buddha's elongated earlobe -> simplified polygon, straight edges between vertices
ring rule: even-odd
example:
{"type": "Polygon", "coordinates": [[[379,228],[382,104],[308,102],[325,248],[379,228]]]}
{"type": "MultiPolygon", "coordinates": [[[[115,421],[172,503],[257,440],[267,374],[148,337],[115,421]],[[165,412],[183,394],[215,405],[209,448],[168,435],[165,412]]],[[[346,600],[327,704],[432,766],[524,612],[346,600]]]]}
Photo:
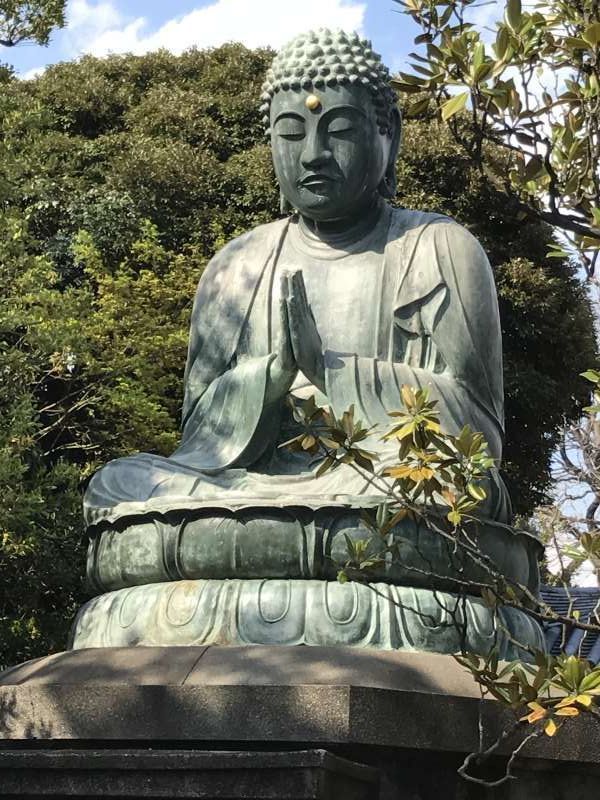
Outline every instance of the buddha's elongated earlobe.
{"type": "Polygon", "coordinates": [[[293,209],[289,202],[282,192],[280,192],[280,214],[285,215],[292,213],[293,209]]]}
{"type": "Polygon", "coordinates": [[[392,113],[392,139],[386,172],[378,188],[380,195],[387,199],[392,199],[396,196],[397,190],[397,184],[396,163],[400,147],[402,126],[400,111],[396,107],[392,113]]]}

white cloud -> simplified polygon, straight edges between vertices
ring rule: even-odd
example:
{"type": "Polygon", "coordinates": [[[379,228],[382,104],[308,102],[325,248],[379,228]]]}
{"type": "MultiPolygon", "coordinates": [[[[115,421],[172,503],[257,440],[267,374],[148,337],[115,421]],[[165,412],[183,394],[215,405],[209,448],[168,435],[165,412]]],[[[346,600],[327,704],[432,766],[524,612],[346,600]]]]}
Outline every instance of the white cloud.
{"type": "Polygon", "coordinates": [[[43,74],[46,68],[45,66],[39,66],[41,67],[36,67],[29,70],[22,74],[19,74],[18,78],[25,80],[32,80],[38,77],[43,74]]]}
{"type": "Polygon", "coordinates": [[[102,56],[112,53],[132,52],[138,54],[164,48],[178,54],[193,46],[201,48],[219,45],[229,41],[238,41],[250,47],[269,46],[277,47],[298,33],[311,27],[310,20],[318,20],[318,26],[362,31],[367,3],[353,0],[285,0],[218,0],[167,22],[155,31],[150,30],[148,19],[142,17],[126,19],[111,0],[93,4],[90,0],[72,0],[69,9],[68,39],[73,54],[86,53],[102,56]]]}
{"type": "Polygon", "coordinates": [[[69,28],[74,28],[81,32],[86,31],[92,33],[106,30],[114,26],[120,25],[122,21],[122,16],[111,1],[105,2],[90,3],[86,0],[71,0],[68,7],[67,18],[69,28]]]}

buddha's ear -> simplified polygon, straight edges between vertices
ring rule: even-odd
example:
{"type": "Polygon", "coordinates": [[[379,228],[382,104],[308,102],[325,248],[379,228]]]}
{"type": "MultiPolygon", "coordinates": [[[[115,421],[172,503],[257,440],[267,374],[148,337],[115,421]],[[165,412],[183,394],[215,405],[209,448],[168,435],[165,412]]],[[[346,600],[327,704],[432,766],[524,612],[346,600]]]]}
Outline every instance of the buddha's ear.
{"type": "Polygon", "coordinates": [[[280,190],[280,212],[282,216],[286,216],[293,212],[293,206],[289,202],[282,192],[280,190]]]}
{"type": "Polygon", "coordinates": [[[392,199],[396,196],[397,187],[396,163],[398,156],[401,142],[402,122],[400,112],[398,108],[394,107],[391,113],[392,138],[387,166],[384,177],[379,186],[379,191],[382,196],[388,199],[392,199]]]}

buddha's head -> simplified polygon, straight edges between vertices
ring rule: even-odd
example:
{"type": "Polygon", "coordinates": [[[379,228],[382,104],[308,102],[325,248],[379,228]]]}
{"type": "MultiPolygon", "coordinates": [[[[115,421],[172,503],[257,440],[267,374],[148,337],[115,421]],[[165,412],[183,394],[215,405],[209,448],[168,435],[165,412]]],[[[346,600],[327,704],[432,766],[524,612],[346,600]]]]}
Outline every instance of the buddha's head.
{"type": "Polygon", "coordinates": [[[367,41],[354,34],[322,29],[298,36],[284,47],[274,60],[263,87],[261,111],[271,139],[274,167],[283,198],[293,208],[309,219],[323,221],[359,218],[377,196],[392,197],[396,190],[395,165],[400,137],[400,119],[396,97],[389,85],[389,71],[367,41]]]}

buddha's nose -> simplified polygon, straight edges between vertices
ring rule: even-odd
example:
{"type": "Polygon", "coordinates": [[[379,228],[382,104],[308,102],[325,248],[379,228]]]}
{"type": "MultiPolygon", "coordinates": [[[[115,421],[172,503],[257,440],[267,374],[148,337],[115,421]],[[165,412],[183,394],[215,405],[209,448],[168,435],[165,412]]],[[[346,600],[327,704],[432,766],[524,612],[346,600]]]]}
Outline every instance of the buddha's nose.
{"type": "Polygon", "coordinates": [[[306,169],[313,169],[327,162],[331,157],[331,151],[327,149],[326,145],[318,135],[315,134],[306,136],[305,145],[301,155],[301,160],[302,166],[306,169]]]}

